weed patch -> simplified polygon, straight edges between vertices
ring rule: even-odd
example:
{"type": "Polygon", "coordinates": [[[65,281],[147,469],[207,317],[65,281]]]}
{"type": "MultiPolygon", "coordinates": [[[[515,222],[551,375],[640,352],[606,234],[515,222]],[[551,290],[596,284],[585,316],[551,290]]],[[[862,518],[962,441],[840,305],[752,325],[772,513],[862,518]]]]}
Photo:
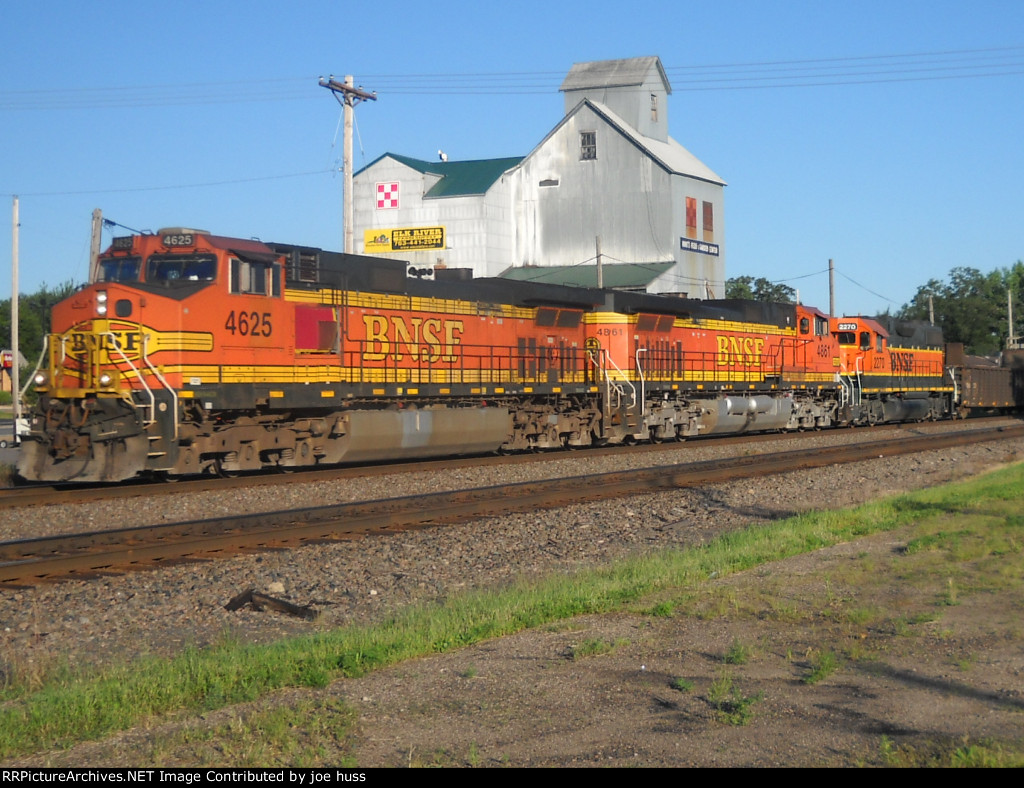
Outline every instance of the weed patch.
{"type": "Polygon", "coordinates": [[[629,641],[624,639],[618,639],[614,642],[600,639],[588,639],[577,645],[572,646],[569,652],[570,659],[576,660],[610,653],[617,648],[628,644],[629,641]]]}
{"type": "Polygon", "coordinates": [[[802,680],[806,684],[815,684],[825,679],[837,670],[839,666],[839,659],[833,651],[828,650],[814,652],[810,661],[809,670],[802,680]]]}
{"type": "Polygon", "coordinates": [[[675,677],[670,683],[671,688],[684,693],[691,692],[695,684],[691,681],[683,677],[675,677]]]}
{"type": "Polygon", "coordinates": [[[707,700],[714,709],[722,722],[732,725],[745,725],[750,722],[753,717],[753,706],[763,700],[763,692],[750,696],[744,695],[734,682],[730,675],[723,673],[713,681],[708,691],[707,700]]]}
{"type": "Polygon", "coordinates": [[[752,653],[752,649],[737,639],[732,642],[729,648],[723,656],[723,662],[732,665],[741,665],[745,664],[750,660],[752,653]]]}
{"type": "Polygon", "coordinates": [[[880,755],[885,766],[905,768],[1021,768],[1024,764],[1024,756],[1017,745],[988,740],[972,743],[966,738],[960,741],[944,740],[910,744],[897,744],[887,737],[882,737],[880,745],[880,755]]]}

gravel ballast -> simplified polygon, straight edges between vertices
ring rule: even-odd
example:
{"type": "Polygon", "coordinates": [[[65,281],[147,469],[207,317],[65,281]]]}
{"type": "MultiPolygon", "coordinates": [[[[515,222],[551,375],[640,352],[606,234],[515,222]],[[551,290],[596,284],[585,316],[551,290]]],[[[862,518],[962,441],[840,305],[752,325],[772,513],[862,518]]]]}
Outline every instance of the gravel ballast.
{"type": "MultiPolygon", "coordinates": [[[[390,536],[172,566],[152,571],[5,591],[0,620],[0,651],[27,663],[65,658],[77,664],[129,659],[142,654],[172,654],[189,645],[203,647],[227,636],[256,643],[353,622],[368,622],[415,601],[441,597],[470,587],[490,587],[516,578],[574,569],[647,550],[698,544],[723,531],[812,509],[842,506],[962,478],[1024,456],[1024,440],[1005,440],[967,447],[800,472],[785,475],[488,519],[390,536]],[[316,622],[245,608],[229,613],[224,606],[232,597],[250,588],[321,611],[316,622]]],[[[406,474],[348,481],[250,488],[240,492],[185,494],[74,505],[12,509],[0,512],[0,538],[9,539],[104,527],[117,528],[180,520],[489,485],[497,483],[614,470],[633,464],[647,466],[835,442],[878,439],[868,431],[857,430],[747,448],[696,442],[683,454],[587,458],[585,451],[561,456],[549,462],[462,470],[440,474],[406,474]]]]}

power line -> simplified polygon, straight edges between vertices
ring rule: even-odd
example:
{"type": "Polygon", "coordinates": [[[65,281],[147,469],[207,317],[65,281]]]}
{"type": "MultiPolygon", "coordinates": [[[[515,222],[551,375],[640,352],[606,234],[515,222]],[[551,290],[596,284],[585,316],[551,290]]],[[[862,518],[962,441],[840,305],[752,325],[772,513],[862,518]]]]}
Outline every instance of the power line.
{"type": "Polygon", "coordinates": [[[866,292],[892,305],[896,305],[896,302],[892,301],[889,297],[880,294],[864,286],[855,280],[844,274],[837,268],[836,272],[845,279],[852,283],[866,292]]]}
{"type": "Polygon", "coordinates": [[[92,189],[73,191],[35,192],[18,192],[18,197],[41,197],[113,194],[176,190],[183,189],[212,187],[266,181],[332,174],[333,170],[327,169],[302,172],[226,180],[185,184],[142,187],[129,187],[106,189],[92,189]]]}
{"type": "MultiPolygon", "coordinates": [[[[677,82],[675,91],[713,91],[824,87],[918,81],[994,78],[1024,74],[1024,46],[1002,47],[808,59],[673,66],[665,67],[666,73],[677,82]]],[[[238,103],[312,101],[307,88],[312,76],[271,79],[174,83],[138,86],[26,89],[0,91],[0,111],[22,111],[129,108],[238,103]]],[[[432,95],[527,95],[556,92],[564,78],[564,71],[517,71],[509,72],[421,73],[368,74],[361,77],[378,85],[378,92],[395,95],[420,94],[429,85],[432,95]]]]}

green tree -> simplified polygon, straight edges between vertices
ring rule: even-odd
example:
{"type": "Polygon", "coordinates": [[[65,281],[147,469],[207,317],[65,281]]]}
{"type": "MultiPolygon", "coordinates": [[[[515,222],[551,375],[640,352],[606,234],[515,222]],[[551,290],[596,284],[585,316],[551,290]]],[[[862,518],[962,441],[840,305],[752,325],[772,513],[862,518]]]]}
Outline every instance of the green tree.
{"type": "MultiPolygon", "coordinates": [[[[52,307],[76,290],[78,286],[72,281],[68,281],[51,290],[45,283],[34,293],[21,295],[19,299],[19,348],[30,368],[34,366],[42,351],[44,337],[50,332],[52,307]]],[[[0,302],[0,344],[7,349],[12,348],[11,323],[11,299],[0,302]]]]}
{"type": "Polygon", "coordinates": [[[793,303],[796,293],[795,289],[784,284],[772,282],[762,277],[741,276],[726,280],[726,298],[733,299],[743,299],[783,303],[793,303]]]}
{"type": "Polygon", "coordinates": [[[1012,286],[1019,291],[1024,279],[1024,266],[1019,262],[1011,269],[997,269],[987,274],[970,267],[957,267],[951,270],[945,283],[934,279],[919,288],[913,299],[900,310],[898,317],[902,319],[928,320],[930,308],[934,311],[935,323],[941,327],[947,342],[963,342],[969,354],[990,355],[998,352],[1004,345],[1008,333],[1007,316],[1007,291],[1012,286]]]}

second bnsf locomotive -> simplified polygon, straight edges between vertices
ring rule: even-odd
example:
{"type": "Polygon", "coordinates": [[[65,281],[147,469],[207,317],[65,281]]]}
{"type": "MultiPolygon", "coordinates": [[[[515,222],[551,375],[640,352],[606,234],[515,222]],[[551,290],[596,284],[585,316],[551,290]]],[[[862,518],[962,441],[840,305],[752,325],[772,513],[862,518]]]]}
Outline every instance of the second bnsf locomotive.
{"type": "Polygon", "coordinates": [[[866,318],[832,318],[807,306],[732,300],[707,301],[459,276],[459,272],[438,272],[438,282],[409,278],[404,262],[218,236],[199,230],[177,228],[116,239],[100,258],[96,279],[54,308],[51,333],[33,383],[39,396],[21,454],[18,473],[26,479],[53,481],[116,481],[142,474],[177,476],[414,457],[583,446],[761,430],[789,430],[951,416],[958,408],[955,372],[946,368],[942,347],[894,348],[884,327],[866,318]]]}

